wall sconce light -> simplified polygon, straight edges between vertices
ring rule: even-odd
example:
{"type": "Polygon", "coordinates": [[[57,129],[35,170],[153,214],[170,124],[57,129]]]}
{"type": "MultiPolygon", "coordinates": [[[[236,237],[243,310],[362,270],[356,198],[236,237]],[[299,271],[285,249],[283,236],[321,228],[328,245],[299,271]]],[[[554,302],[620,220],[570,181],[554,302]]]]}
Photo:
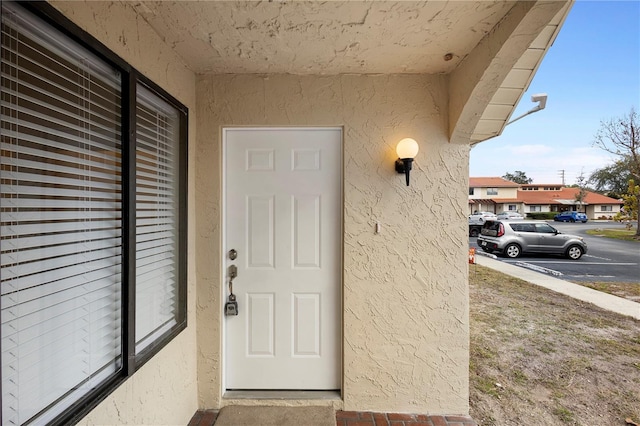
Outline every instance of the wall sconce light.
{"type": "Polygon", "coordinates": [[[395,168],[398,173],[405,174],[406,178],[406,185],[409,186],[410,177],[410,171],[412,168],[412,163],[419,150],[418,142],[411,138],[404,138],[397,144],[396,151],[399,157],[395,163],[395,168]]]}

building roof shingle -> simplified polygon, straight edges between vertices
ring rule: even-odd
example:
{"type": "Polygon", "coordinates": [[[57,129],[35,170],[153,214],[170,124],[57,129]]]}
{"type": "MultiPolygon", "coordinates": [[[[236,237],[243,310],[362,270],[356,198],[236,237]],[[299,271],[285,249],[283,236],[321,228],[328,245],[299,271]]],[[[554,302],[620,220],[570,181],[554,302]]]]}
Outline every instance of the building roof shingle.
{"type": "MultiPolygon", "coordinates": [[[[498,177],[469,177],[469,188],[518,188],[517,194],[517,198],[511,198],[469,199],[469,204],[481,204],[519,202],[530,205],[571,205],[576,204],[575,198],[580,189],[575,187],[564,187],[560,184],[520,184],[498,177]],[[535,188],[537,189],[523,190],[519,188],[535,188]],[[559,190],[543,188],[561,188],[559,190]]],[[[622,205],[622,201],[593,192],[588,191],[583,201],[584,204],[615,205],[622,205]]]]}
{"type": "Polygon", "coordinates": [[[475,188],[478,187],[488,187],[492,188],[499,187],[504,187],[519,188],[520,184],[504,179],[500,177],[469,177],[469,187],[475,188]]]}
{"type": "MultiPolygon", "coordinates": [[[[568,188],[566,187],[559,190],[542,190],[536,191],[524,190],[518,190],[518,199],[526,204],[567,204],[567,200],[572,202],[569,204],[574,204],[576,196],[579,192],[579,188],[568,188]]],[[[584,204],[598,204],[602,205],[611,204],[622,204],[621,201],[593,192],[587,192],[587,193],[583,201],[584,204]]]]}

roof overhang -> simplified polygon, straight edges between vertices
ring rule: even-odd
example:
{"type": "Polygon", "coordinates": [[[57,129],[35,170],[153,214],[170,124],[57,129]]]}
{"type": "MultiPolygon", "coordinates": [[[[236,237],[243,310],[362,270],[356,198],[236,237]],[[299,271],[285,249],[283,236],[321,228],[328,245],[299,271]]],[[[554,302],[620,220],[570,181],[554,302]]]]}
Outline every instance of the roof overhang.
{"type": "Polygon", "coordinates": [[[519,101],[529,85],[545,54],[551,46],[570,10],[572,0],[565,1],[526,1],[518,2],[480,43],[458,68],[451,74],[449,91],[450,95],[449,117],[450,139],[452,143],[466,143],[475,144],[501,134],[519,101]]]}
{"type": "Polygon", "coordinates": [[[469,199],[469,204],[478,204],[485,205],[492,204],[496,204],[496,202],[494,200],[490,199],[469,199]]]}
{"type": "Polygon", "coordinates": [[[566,3],[553,17],[550,21],[527,48],[508,73],[492,97],[480,118],[470,138],[471,145],[487,140],[502,134],[514,111],[530,84],[545,55],[555,40],[570,10],[573,3],[566,3]]]}

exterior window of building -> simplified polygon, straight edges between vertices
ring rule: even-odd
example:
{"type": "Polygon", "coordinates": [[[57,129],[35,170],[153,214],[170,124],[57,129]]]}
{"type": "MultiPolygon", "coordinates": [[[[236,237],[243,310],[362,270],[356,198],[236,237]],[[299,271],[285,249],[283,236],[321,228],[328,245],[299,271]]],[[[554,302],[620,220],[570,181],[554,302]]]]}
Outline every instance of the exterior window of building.
{"type": "Polygon", "coordinates": [[[515,211],[517,210],[516,205],[512,204],[509,204],[508,207],[508,211],[515,211]]]}
{"type": "Polygon", "coordinates": [[[475,188],[470,187],[469,190],[469,195],[474,195],[474,190],[475,188]]]}
{"type": "Polygon", "coordinates": [[[600,211],[605,212],[612,212],[613,210],[613,206],[611,205],[603,205],[599,206],[601,207],[600,211]]]}
{"type": "Polygon", "coordinates": [[[498,195],[498,189],[496,188],[487,188],[487,195],[498,195]]]}
{"type": "Polygon", "coordinates": [[[2,391],[1,423],[5,425],[63,423],[90,410],[186,326],[186,261],[181,254],[186,246],[186,216],[179,206],[186,206],[186,108],[105,49],[80,43],[73,35],[82,33],[47,4],[21,6],[11,2],[2,2],[1,142],[0,173],[2,184],[0,215],[2,230],[0,242],[2,391]],[[58,31],[40,15],[44,11],[70,32],[58,31]],[[135,136],[130,138],[128,128],[136,128],[135,136]]]}
{"type": "Polygon", "coordinates": [[[137,89],[136,130],[137,139],[136,144],[136,354],[157,341],[158,337],[170,330],[177,324],[178,270],[178,213],[179,151],[179,111],[143,86],[139,84],[137,89]]]}
{"type": "Polygon", "coordinates": [[[529,211],[532,212],[541,212],[542,210],[541,206],[539,205],[533,205],[529,206],[529,211]]]}

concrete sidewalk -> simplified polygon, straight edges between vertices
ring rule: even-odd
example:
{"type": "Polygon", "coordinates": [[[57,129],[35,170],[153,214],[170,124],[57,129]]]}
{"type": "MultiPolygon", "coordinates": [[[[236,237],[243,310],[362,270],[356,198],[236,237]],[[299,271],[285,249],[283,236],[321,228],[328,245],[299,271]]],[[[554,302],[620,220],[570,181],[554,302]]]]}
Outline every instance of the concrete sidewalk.
{"type": "Polygon", "coordinates": [[[556,278],[551,276],[487,257],[476,253],[476,263],[531,283],[571,297],[586,302],[591,303],[601,308],[640,320],[640,304],[629,300],[556,278]]]}

